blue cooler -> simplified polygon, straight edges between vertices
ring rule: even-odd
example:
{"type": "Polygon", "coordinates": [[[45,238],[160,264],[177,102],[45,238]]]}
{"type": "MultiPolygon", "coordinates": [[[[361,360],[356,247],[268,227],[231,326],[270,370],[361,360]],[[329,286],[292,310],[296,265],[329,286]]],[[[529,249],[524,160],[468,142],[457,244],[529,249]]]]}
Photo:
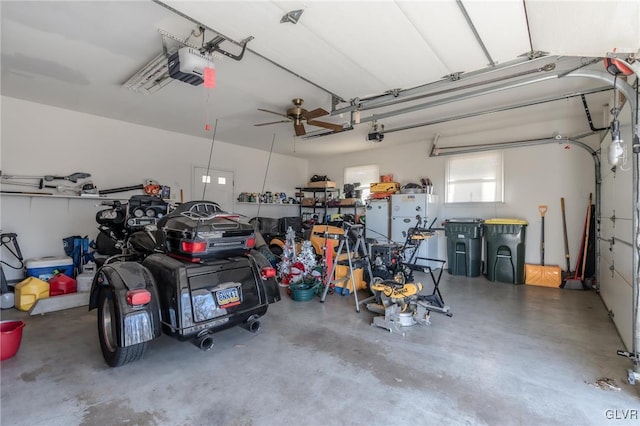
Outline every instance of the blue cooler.
{"type": "Polygon", "coordinates": [[[26,275],[34,277],[46,281],[57,273],[62,273],[70,277],[74,277],[74,271],[73,258],[66,256],[57,257],[55,256],[47,256],[49,257],[44,257],[29,259],[25,260],[26,275]]]}

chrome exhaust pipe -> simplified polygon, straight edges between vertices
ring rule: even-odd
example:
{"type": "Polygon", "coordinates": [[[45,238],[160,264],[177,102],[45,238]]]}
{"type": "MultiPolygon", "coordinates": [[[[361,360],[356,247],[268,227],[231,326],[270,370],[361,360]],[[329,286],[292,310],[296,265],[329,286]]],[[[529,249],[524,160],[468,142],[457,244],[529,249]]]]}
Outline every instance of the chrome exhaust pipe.
{"type": "Polygon", "coordinates": [[[252,316],[248,318],[245,322],[241,324],[242,327],[251,332],[254,333],[258,332],[261,326],[260,321],[258,321],[259,316],[257,315],[252,315],[252,316]]]}
{"type": "Polygon", "coordinates": [[[208,351],[214,346],[214,342],[213,338],[210,333],[206,333],[200,336],[199,336],[192,341],[194,345],[195,345],[199,348],[204,351],[208,351]]]}

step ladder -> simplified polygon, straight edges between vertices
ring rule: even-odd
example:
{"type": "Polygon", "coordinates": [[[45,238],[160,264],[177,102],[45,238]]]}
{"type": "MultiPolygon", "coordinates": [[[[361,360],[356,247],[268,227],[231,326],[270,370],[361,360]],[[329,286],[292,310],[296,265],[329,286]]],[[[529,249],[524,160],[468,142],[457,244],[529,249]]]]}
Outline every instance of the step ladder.
{"type": "Polygon", "coordinates": [[[371,280],[373,276],[369,256],[364,237],[364,226],[359,224],[350,224],[345,222],[345,232],[337,238],[340,242],[335,257],[334,261],[329,272],[328,277],[333,277],[334,275],[336,264],[348,266],[349,270],[348,274],[344,277],[330,281],[325,287],[320,302],[324,302],[331,285],[344,282],[345,283],[351,280],[355,302],[356,311],[360,313],[360,304],[365,303],[368,298],[359,303],[354,272],[354,268],[365,267],[371,280]],[[344,251],[347,255],[347,259],[339,260],[344,251]],[[350,241],[350,234],[356,237],[353,245],[350,241]]]}

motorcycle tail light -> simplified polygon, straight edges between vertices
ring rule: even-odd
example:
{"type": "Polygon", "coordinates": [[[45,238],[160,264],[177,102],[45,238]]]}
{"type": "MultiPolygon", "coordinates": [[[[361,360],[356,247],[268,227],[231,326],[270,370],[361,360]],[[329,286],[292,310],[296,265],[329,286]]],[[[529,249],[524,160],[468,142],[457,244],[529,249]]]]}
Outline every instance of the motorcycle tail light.
{"type": "Polygon", "coordinates": [[[207,246],[207,241],[182,241],[181,246],[182,252],[187,253],[202,253],[206,252],[207,246]]]}
{"type": "Polygon", "coordinates": [[[127,303],[131,306],[135,306],[144,305],[148,304],[151,300],[151,294],[148,290],[144,289],[137,289],[128,291],[126,296],[127,298],[127,303]]]}
{"type": "Polygon", "coordinates": [[[251,249],[252,248],[255,246],[256,241],[257,240],[253,237],[246,239],[246,244],[247,248],[251,249]]]}
{"type": "Polygon", "coordinates": [[[263,280],[265,280],[269,278],[273,278],[276,276],[276,272],[275,268],[271,267],[262,267],[261,270],[261,276],[263,280]]]}

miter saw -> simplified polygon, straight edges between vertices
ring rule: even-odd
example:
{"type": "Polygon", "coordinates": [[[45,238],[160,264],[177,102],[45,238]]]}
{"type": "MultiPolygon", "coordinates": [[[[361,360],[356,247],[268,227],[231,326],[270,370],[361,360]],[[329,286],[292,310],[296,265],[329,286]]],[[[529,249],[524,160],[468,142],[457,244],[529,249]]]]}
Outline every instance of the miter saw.
{"type": "Polygon", "coordinates": [[[369,286],[375,301],[366,305],[370,311],[385,315],[374,317],[372,325],[391,331],[395,330],[403,333],[402,328],[417,324],[430,325],[430,312],[444,313],[448,316],[452,316],[449,306],[444,305],[442,298],[435,292],[431,295],[419,295],[423,288],[422,283],[402,283],[392,280],[384,280],[376,276],[369,286]]]}

